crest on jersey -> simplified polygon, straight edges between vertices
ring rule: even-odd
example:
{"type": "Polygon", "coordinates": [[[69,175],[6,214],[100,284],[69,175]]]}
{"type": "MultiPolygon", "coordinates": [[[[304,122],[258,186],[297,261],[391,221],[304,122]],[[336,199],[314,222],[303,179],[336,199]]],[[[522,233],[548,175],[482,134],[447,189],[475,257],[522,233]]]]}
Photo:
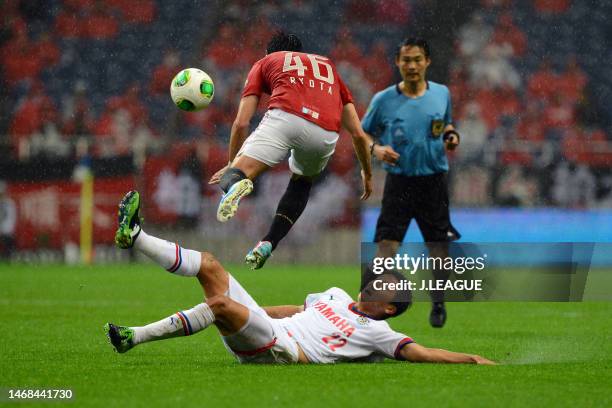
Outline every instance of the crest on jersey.
{"type": "Polygon", "coordinates": [[[357,319],[357,322],[361,325],[367,325],[369,322],[368,318],[367,318],[363,316],[359,316],[357,319]]]}
{"type": "Polygon", "coordinates": [[[440,119],[433,119],[431,123],[431,130],[433,137],[438,137],[443,133],[444,127],[444,120],[440,119]]]}

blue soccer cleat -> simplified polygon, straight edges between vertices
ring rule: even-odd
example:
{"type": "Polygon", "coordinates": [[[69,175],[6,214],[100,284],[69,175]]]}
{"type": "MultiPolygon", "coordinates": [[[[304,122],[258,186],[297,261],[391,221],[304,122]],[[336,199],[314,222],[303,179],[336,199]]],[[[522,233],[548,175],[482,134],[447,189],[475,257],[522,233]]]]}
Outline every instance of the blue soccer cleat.
{"type": "Polygon", "coordinates": [[[253,190],[253,182],[249,179],[242,179],[231,186],[228,192],[223,195],[219,204],[217,212],[217,219],[221,222],[226,222],[235,215],[238,209],[239,203],[242,198],[250,194],[253,190]]]}
{"type": "Polygon", "coordinates": [[[245,256],[245,263],[250,266],[253,270],[262,268],[267,260],[272,254],[272,244],[267,241],[261,241],[245,256]]]}

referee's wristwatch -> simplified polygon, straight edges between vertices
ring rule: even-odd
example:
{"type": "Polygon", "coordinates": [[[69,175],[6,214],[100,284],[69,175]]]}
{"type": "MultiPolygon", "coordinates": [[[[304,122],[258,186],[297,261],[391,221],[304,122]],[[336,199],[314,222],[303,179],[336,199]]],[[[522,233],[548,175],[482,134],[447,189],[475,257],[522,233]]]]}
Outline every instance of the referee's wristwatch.
{"type": "Polygon", "coordinates": [[[457,142],[460,143],[461,139],[460,134],[455,130],[450,129],[452,130],[448,130],[445,132],[444,133],[442,138],[445,143],[450,137],[450,135],[454,134],[457,138],[457,142]]]}
{"type": "Polygon", "coordinates": [[[371,143],[370,147],[369,151],[370,149],[370,155],[373,156],[374,154],[374,149],[377,144],[378,143],[374,141],[374,142],[371,143]]]}

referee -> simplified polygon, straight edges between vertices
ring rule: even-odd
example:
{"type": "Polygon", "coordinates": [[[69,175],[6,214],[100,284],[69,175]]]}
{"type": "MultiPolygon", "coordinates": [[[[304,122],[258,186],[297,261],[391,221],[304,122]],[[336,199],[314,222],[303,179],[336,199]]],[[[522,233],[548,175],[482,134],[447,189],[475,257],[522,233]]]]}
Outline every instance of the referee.
{"type": "MultiPolygon", "coordinates": [[[[374,96],[362,121],[363,129],[375,139],[370,146],[371,154],[384,163],[384,168],[387,172],[384,189],[381,212],[377,222],[375,238],[377,245],[377,257],[394,257],[405,235],[411,220],[415,219],[427,245],[430,257],[448,257],[448,242],[458,239],[459,235],[450,223],[447,179],[448,165],[446,150],[453,150],[460,144],[460,137],[452,124],[450,92],[446,86],[426,80],[426,72],[431,62],[429,44],[422,38],[408,38],[398,45],[395,62],[403,81],[379,92],[374,96]]],[[[430,323],[433,327],[442,327],[446,320],[443,291],[431,291],[430,295],[432,300],[430,323]]],[[[444,270],[433,270],[434,279],[446,279],[447,275],[444,270]]]]}

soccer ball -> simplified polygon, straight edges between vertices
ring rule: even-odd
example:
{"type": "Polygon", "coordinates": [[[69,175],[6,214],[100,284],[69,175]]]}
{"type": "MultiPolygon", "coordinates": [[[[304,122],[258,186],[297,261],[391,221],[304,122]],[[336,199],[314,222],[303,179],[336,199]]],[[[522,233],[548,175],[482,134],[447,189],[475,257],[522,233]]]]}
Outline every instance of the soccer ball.
{"type": "Polygon", "coordinates": [[[208,106],[214,97],[214,84],[210,76],[200,69],[194,68],[188,68],[179,72],[172,80],[170,88],[171,97],[175,104],[181,109],[187,111],[196,111],[204,108],[208,106]]]}

